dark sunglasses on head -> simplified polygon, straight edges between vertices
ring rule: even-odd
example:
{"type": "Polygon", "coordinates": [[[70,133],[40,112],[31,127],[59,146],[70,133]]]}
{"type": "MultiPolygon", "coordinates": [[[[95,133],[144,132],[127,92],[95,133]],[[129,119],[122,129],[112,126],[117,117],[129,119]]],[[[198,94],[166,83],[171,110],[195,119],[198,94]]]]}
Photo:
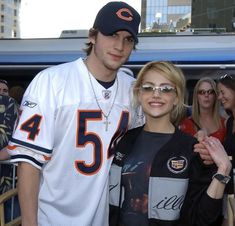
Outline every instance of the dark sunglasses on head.
{"type": "Polygon", "coordinates": [[[0,79],[0,83],[4,83],[4,84],[8,85],[8,82],[5,80],[0,79]]]}
{"type": "Polygon", "coordinates": [[[208,89],[210,90],[198,90],[198,94],[201,95],[202,95],[209,94],[207,95],[215,94],[215,91],[212,89],[208,89]]]}
{"type": "Polygon", "coordinates": [[[221,76],[219,80],[228,79],[232,79],[233,80],[234,79],[231,75],[225,74],[221,76]]]}

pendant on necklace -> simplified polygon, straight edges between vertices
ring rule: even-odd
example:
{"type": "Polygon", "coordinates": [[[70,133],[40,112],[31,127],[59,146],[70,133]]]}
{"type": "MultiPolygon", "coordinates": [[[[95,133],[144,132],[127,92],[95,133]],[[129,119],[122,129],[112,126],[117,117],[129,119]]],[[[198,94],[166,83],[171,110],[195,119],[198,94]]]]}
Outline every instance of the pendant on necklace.
{"type": "MultiPolygon", "coordinates": [[[[87,67],[87,70],[90,83],[94,96],[96,103],[101,112],[105,119],[105,121],[103,122],[105,126],[105,131],[108,131],[108,127],[111,123],[108,119],[109,116],[114,106],[118,91],[118,77],[114,78],[116,79],[116,89],[114,97],[109,110],[106,115],[105,113],[104,115],[104,113],[103,109],[102,109],[96,94],[91,78],[91,75],[88,69],[87,67]]],[[[110,90],[103,90],[102,93],[105,99],[109,99],[111,97],[112,93],[110,90]]]]}
{"type": "Polygon", "coordinates": [[[108,131],[108,125],[112,123],[109,121],[108,122],[108,117],[107,116],[103,116],[105,117],[105,121],[103,122],[105,125],[105,131],[108,131]]]}

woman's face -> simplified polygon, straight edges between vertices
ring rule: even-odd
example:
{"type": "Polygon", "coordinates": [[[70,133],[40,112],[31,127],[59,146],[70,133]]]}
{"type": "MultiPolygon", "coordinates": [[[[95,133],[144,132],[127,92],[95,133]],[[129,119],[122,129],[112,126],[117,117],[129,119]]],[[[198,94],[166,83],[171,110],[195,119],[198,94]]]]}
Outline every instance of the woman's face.
{"type": "Polygon", "coordinates": [[[232,89],[228,88],[222,84],[220,83],[218,83],[218,88],[219,94],[218,98],[223,106],[225,110],[229,110],[233,111],[235,108],[235,93],[232,89]]]}
{"type": "Polygon", "coordinates": [[[203,82],[198,86],[197,96],[199,107],[201,110],[204,109],[212,109],[216,100],[216,95],[215,91],[212,86],[209,82],[203,82]]]}
{"type": "Polygon", "coordinates": [[[170,120],[170,114],[173,109],[174,105],[176,105],[178,101],[178,98],[177,98],[175,86],[166,78],[161,74],[159,72],[153,71],[149,71],[144,75],[143,79],[138,95],[138,100],[142,107],[144,112],[145,112],[146,119],[151,118],[166,118],[170,120]]]}

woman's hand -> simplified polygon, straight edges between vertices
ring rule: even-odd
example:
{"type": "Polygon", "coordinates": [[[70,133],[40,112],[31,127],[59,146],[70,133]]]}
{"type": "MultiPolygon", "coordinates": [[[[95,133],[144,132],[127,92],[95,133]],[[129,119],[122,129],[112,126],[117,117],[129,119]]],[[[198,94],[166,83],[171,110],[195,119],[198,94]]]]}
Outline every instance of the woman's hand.
{"type": "Polygon", "coordinates": [[[217,166],[218,167],[218,171],[217,172],[222,174],[225,175],[229,175],[230,171],[231,171],[232,165],[226,152],[223,146],[219,140],[217,138],[213,137],[205,137],[203,141],[201,141],[201,144],[204,145],[212,159],[217,166]]]}
{"type": "Polygon", "coordinates": [[[209,152],[202,142],[207,136],[207,132],[204,130],[199,130],[195,135],[195,136],[197,139],[199,143],[195,144],[194,147],[194,152],[200,153],[199,154],[202,160],[205,165],[210,165],[214,163],[214,162],[209,152]]]}

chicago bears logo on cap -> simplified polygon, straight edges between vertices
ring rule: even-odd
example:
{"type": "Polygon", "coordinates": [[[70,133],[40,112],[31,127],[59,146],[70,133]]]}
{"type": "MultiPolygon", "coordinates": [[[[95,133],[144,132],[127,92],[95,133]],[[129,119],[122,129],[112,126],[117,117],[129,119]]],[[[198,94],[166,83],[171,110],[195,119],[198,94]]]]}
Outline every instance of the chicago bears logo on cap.
{"type": "Polygon", "coordinates": [[[183,156],[177,156],[179,157],[174,157],[168,160],[167,165],[168,169],[172,172],[176,174],[181,173],[185,171],[187,169],[188,163],[187,159],[183,156]]]}
{"type": "Polygon", "coordinates": [[[130,10],[126,8],[121,8],[123,9],[119,9],[116,13],[117,16],[121,19],[128,21],[132,21],[133,19],[133,15],[130,10]],[[129,16],[124,15],[126,14],[129,16]]]}

